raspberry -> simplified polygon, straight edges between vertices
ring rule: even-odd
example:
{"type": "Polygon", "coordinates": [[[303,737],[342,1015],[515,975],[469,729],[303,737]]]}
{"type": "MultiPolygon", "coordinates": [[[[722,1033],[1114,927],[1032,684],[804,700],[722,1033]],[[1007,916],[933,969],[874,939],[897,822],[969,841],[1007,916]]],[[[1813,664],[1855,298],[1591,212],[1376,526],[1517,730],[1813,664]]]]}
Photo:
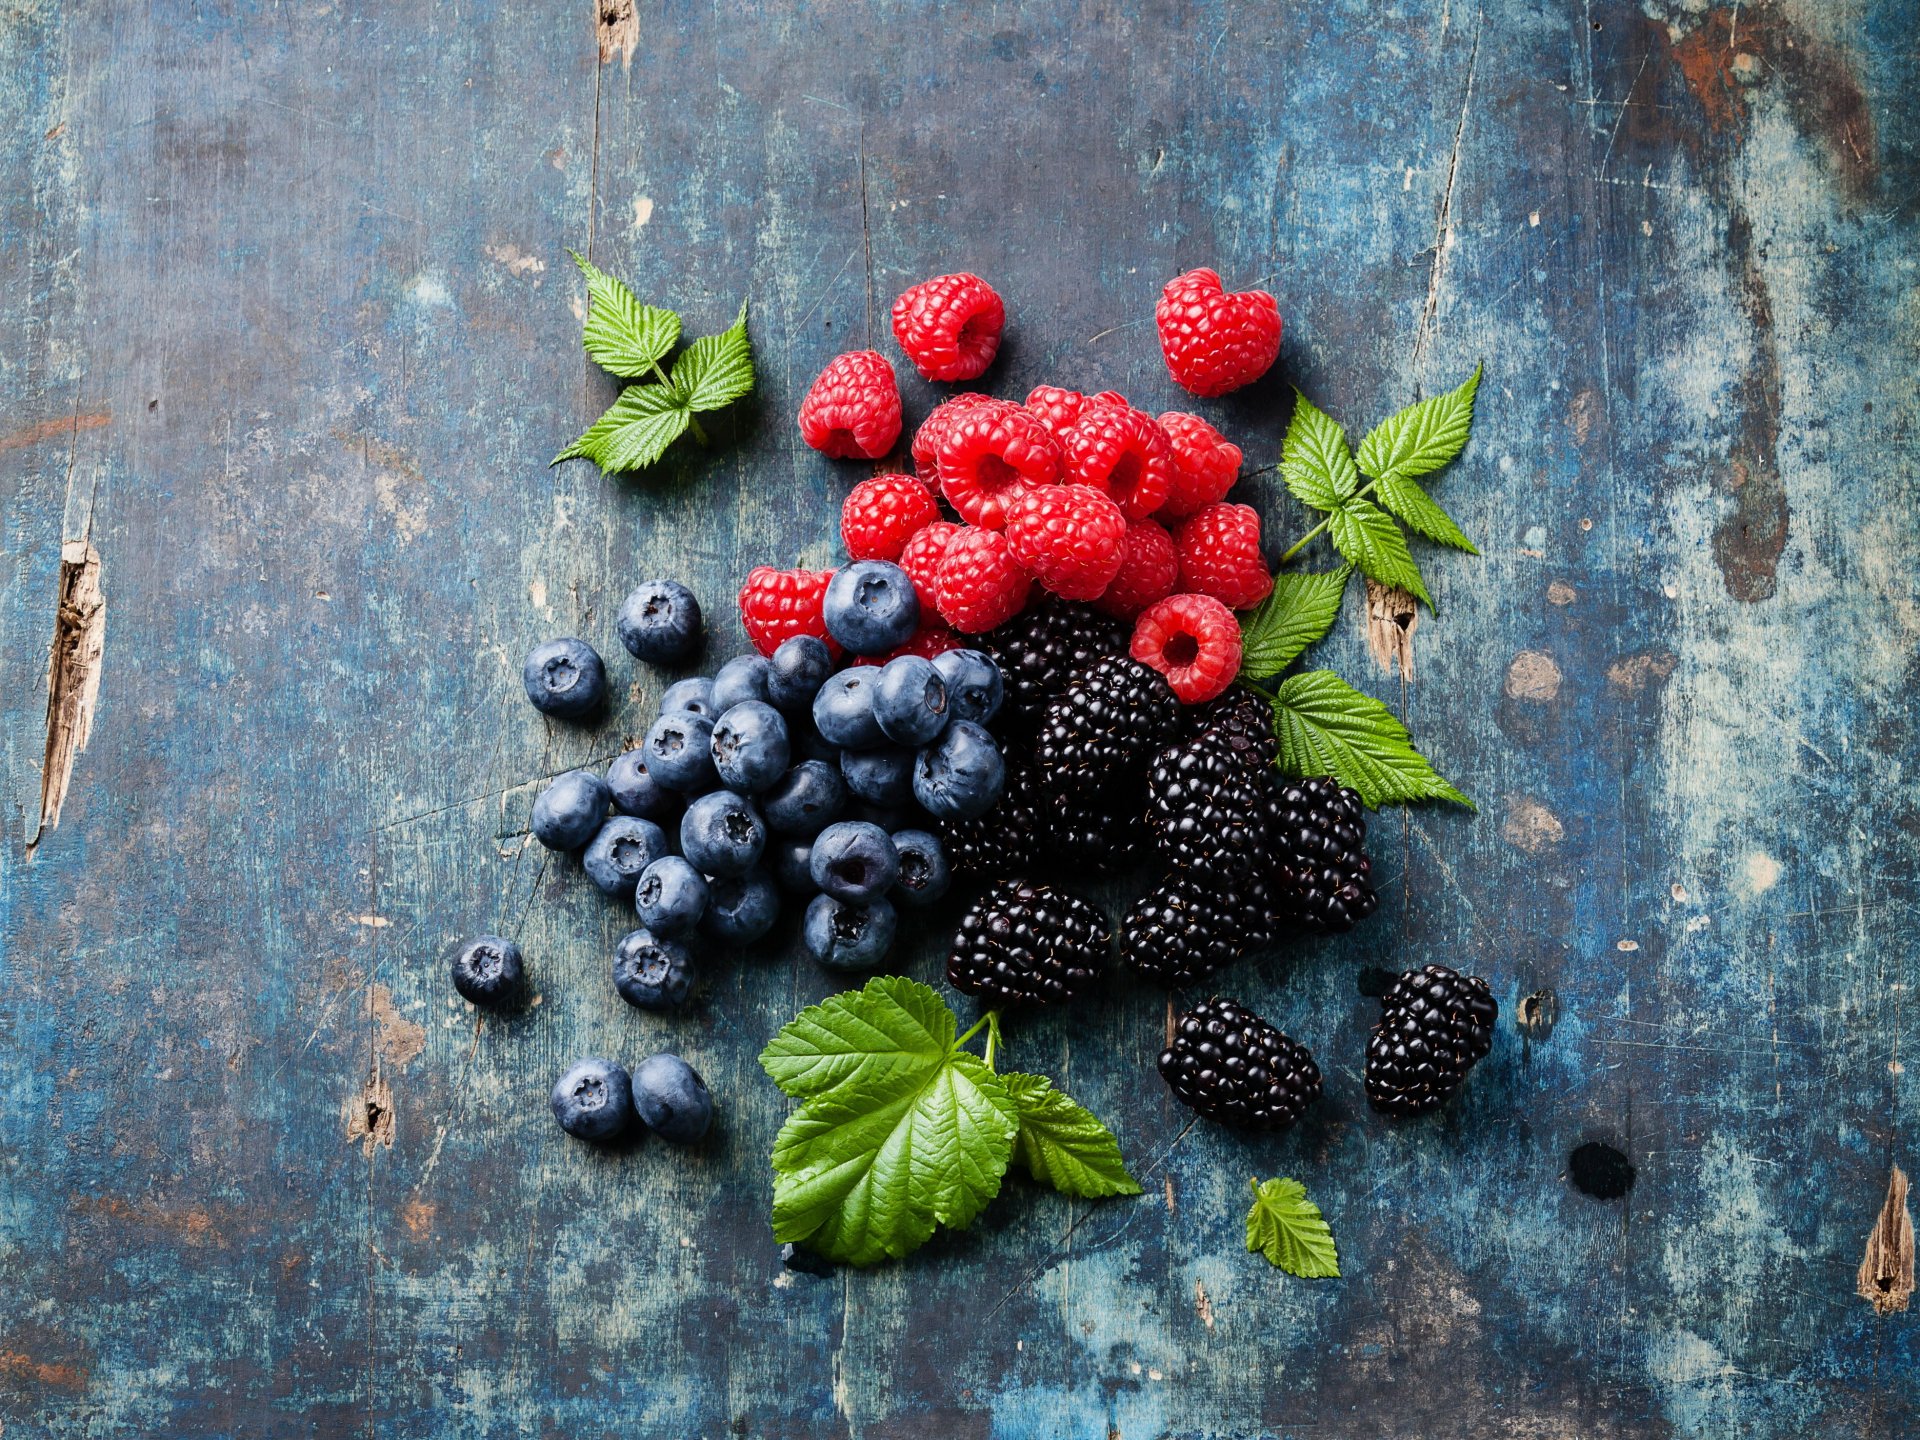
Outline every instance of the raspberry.
{"type": "Polygon", "coordinates": [[[937,611],[937,578],[938,566],[954,536],[958,535],[965,527],[950,521],[935,520],[908,538],[897,561],[913,581],[923,615],[937,611]]]}
{"type": "Polygon", "coordinates": [[[1125,518],[1111,499],[1097,489],[1080,485],[1052,485],[1025,492],[1010,509],[1005,531],[1013,557],[1048,590],[1069,600],[1091,600],[1107,590],[1124,558],[1125,518]]]}
{"type": "Polygon", "coordinates": [[[937,452],[941,441],[960,415],[973,406],[983,403],[1000,403],[995,398],[979,392],[962,392],[936,407],[921,424],[910,443],[917,478],[930,487],[937,488],[937,452]]]}
{"type": "Polygon", "coordinates": [[[1265,599],[1274,586],[1260,549],[1260,520],[1257,511],[1245,505],[1214,504],[1187,519],[1172,534],[1179,562],[1179,583],[1182,590],[1212,596],[1233,610],[1245,610],[1265,599]]]}
{"type": "Polygon", "coordinates": [[[1209,700],[1223,692],[1236,676],[1242,655],[1240,630],[1232,612],[1215,597],[1193,594],[1178,594],[1149,607],[1138,618],[1131,645],[1131,656],[1161,671],[1181,702],[1192,705],[1209,700]]]}
{"type": "MultiPolygon", "coordinates": [[[[822,604],[834,571],[813,572],[804,570],[779,571],[765,565],[751,569],[738,597],[743,623],[754,646],[762,655],[770,655],[785,640],[801,633],[827,638],[822,604]]],[[[838,654],[838,647],[828,638],[828,649],[838,654]]]]}
{"type": "Polygon", "coordinates": [[[1173,380],[1192,393],[1204,397],[1219,396],[1259,379],[1273,364],[1279,349],[1282,324],[1273,295],[1263,291],[1225,293],[1218,273],[1202,267],[1177,277],[1166,285],[1156,310],[1156,320],[1164,356],[1173,380]]]}
{"type": "Polygon", "coordinates": [[[937,611],[955,630],[976,634],[991,629],[1018,614],[1027,601],[1031,580],[1012,555],[1004,533],[967,526],[952,538],[937,570],[937,611]]]}
{"type": "Polygon", "coordinates": [[[1178,562],[1172,537],[1161,525],[1149,520],[1137,520],[1128,525],[1124,542],[1124,558],[1109,587],[1094,603],[1098,609],[1124,619],[1132,619],[1142,610],[1172,593],[1177,582],[1178,562]]]}
{"type": "Polygon", "coordinates": [[[1053,437],[1038,416],[1009,402],[998,401],[971,407],[955,419],[942,438],[936,453],[939,479],[945,497],[965,520],[982,528],[999,530],[1005,523],[1010,505],[1029,489],[1056,484],[1061,476],[1061,454],[1053,437]]]}
{"type": "Polygon", "coordinates": [[[1128,519],[1145,519],[1161,507],[1171,490],[1175,476],[1169,439],[1151,417],[1122,403],[1092,403],[1060,436],[1068,481],[1094,487],[1109,494],[1128,519]]]}
{"type": "Polygon", "coordinates": [[[842,504],[841,532],[849,557],[855,560],[876,559],[896,562],[912,536],[939,518],[938,502],[922,483],[908,476],[894,474],[875,477],[856,485],[842,504]]]}
{"type": "Polygon", "coordinates": [[[1180,412],[1165,412],[1157,420],[1170,441],[1175,475],[1169,495],[1159,514],[1164,520],[1183,518],[1223,499],[1237,478],[1243,458],[1242,450],[1224,439],[1217,429],[1200,417],[1180,412]]]}
{"type": "Polygon", "coordinates": [[[998,351],[1006,313],[1000,296],[981,278],[966,272],[936,277],[909,288],[896,299],[892,311],[893,330],[900,346],[925,380],[953,382],[975,379],[987,369],[998,351]]]}
{"type": "Polygon", "coordinates": [[[1044,384],[1035,387],[1026,398],[1025,407],[1040,417],[1050,430],[1059,435],[1077,419],[1089,405],[1088,397],[1077,391],[1044,384]]]}
{"type": "Polygon", "coordinates": [[[892,365],[875,351],[854,351],[837,356],[812,384],[799,410],[799,425],[806,444],[829,457],[879,459],[890,451],[901,430],[901,404],[892,365]]]}

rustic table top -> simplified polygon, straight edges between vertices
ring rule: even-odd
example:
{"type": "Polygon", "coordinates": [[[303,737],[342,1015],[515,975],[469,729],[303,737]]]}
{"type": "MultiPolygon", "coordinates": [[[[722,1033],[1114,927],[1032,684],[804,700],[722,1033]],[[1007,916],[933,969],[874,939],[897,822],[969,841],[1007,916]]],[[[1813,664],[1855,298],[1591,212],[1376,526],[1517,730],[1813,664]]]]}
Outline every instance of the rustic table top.
{"type": "MultiPolygon", "coordinates": [[[[1915,446],[1920,114],[1912,0],[1470,5],[656,6],[175,4],[20,0],[0,14],[0,348],[5,774],[14,820],[0,856],[0,1417],[12,1436],[1396,1436],[1915,1435],[1920,1331],[1856,1297],[1856,1266],[1915,1128],[1915,446]],[[1273,376],[1206,411],[1243,444],[1272,537],[1306,525],[1270,472],[1296,383],[1355,430],[1486,365],[1474,442],[1437,490],[1485,556],[1433,555],[1407,676],[1370,659],[1357,604],[1316,657],[1389,701],[1479,809],[1387,811],[1373,825],[1384,905],[1355,935],[1244,967],[1232,987],[1321,1055],[1328,1097],[1294,1133],[1257,1140],[1190,1123],[1152,1072],[1166,1000],[1132,984],[1084,1014],[1024,1024],[1008,1043],[1112,1122],[1147,1195],[1090,1206],[1015,1181],[972,1229],[870,1273],[789,1271],[767,1229],[769,1144],[788,1107],[753,1062],[775,1025],[840,984],[785,948],[715,965],[693,1014],[650,1018],[617,1002],[606,965],[627,916],[523,835],[542,778],[624,747],[661,687],[613,641],[611,611],[642,575],[687,577],[715,616],[713,657],[741,645],[729,596],[753,563],[832,562],[837,500],[864,470],[804,450],[791,416],[830,355],[887,336],[887,305],[908,282],[962,267],[992,278],[1013,315],[996,390],[1050,380],[1175,405],[1150,318],[1162,282],[1195,264],[1280,295],[1287,340],[1273,376]],[[571,245],[711,331],[750,297],[761,390],[647,479],[545,465],[613,393],[582,355],[571,245]],[[1503,1013],[1493,1053],[1441,1117],[1383,1124],[1360,1099],[1366,970],[1440,960],[1490,976],[1503,1013]],[[723,1107],[708,1146],[596,1153],[558,1134],[544,1092],[572,1057],[663,1048],[695,1060],[723,1107]],[[1332,1221],[1347,1278],[1294,1281],[1243,1251],[1247,1180],[1299,1176],[1332,1221]],[[600,728],[547,725],[520,696],[518,657],[552,633],[587,634],[614,660],[624,698],[600,728]],[[524,943],[540,1003],[481,1025],[445,982],[443,944],[494,927],[524,943]],[[1591,1141],[1637,1176],[1615,1200],[1568,1157],[1591,1141]],[[58,697],[50,719],[44,658],[59,628],[58,697]]],[[[942,936],[929,929],[908,957],[930,979],[942,936]]],[[[910,421],[936,397],[908,374],[910,421]]]]}

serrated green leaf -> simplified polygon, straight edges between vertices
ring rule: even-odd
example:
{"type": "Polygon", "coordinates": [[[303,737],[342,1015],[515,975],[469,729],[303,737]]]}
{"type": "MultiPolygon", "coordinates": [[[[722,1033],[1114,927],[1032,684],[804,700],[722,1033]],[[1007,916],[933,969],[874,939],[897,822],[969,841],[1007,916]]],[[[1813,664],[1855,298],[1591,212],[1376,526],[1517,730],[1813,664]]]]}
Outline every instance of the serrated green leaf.
{"type": "Polygon", "coordinates": [[[687,407],[696,412],[706,412],[724,407],[753,390],[755,375],[747,326],[747,303],[743,300],[736,322],[724,332],[695,340],[675,363],[672,373],[674,388],[684,396],[687,407]]]}
{"type": "Polygon", "coordinates": [[[1391,516],[1368,498],[1356,496],[1344,500],[1329,514],[1329,532],[1337,550],[1375,581],[1409,591],[1433,609],[1431,599],[1402,532],[1391,516]]]}
{"type": "Polygon", "coordinates": [[[1311,644],[1325,636],[1338,616],[1346,584],[1353,569],[1349,564],[1329,573],[1286,573],[1275,577],[1274,589],[1266,601],[1242,621],[1242,676],[1258,680],[1278,673],[1311,644]]]}
{"type": "Polygon", "coordinates": [[[1140,1194],[1141,1187],[1126,1170],[1115,1137],[1095,1116],[1056,1088],[1043,1076],[1008,1072],[1000,1077],[1019,1114],[1019,1128],[1015,1142],[1015,1154],[1033,1178],[1069,1195],[1090,1198],[1140,1194]]]}
{"type": "Polygon", "coordinates": [[[1364,437],[1358,452],[1358,468],[1376,480],[1392,474],[1408,479],[1435,471],[1457,456],[1469,438],[1476,392],[1482,371],[1478,366],[1472,376],[1456,389],[1406,407],[1378,425],[1364,437]]]}
{"type": "Polygon", "coordinates": [[[583,345],[591,358],[609,372],[625,378],[636,378],[651,373],[655,365],[677,345],[681,331],[681,319],[675,312],[642,303],[625,283],[599,269],[578,253],[570,252],[588,284],[588,312],[583,328],[583,345]]]}
{"type": "Polygon", "coordinates": [[[1317,670],[1300,673],[1281,683],[1272,701],[1281,770],[1296,777],[1331,775],[1356,791],[1368,806],[1432,799],[1450,800],[1474,809],[1472,801],[1438,774],[1428,760],[1413,748],[1407,730],[1382,703],[1357,691],[1330,671],[1317,670]]]}
{"type": "Polygon", "coordinates": [[[1296,389],[1296,405],[1283,442],[1281,472],[1289,491],[1304,503],[1321,511],[1330,511],[1355,493],[1359,479],[1343,428],[1296,389]]]}
{"type": "Polygon", "coordinates": [[[1396,474],[1389,474],[1377,480],[1374,491],[1384,508],[1400,518],[1409,528],[1431,540],[1474,554],[1480,553],[1444,509],[1436,503],[1416,481],[1396,474]]]}
{"type": "Polygon", "coordinates": [[[870,979],[862,990],[842,993],[807,1008],[780,1029],[759,1055],[759,1064],[786,1094],[802,1100],[847,1085],[871,1085],[920,1076],[943,1063],[953,1050],[956,1028],[954,1014],[931,987],[903,976],[881,976],[870,979]]]}
{"type": "Polygon", "coordinates": [[[675,393],[659,385],[636,385],[625,388],[601,418],[550,463],[557,464],[570,458],[589,458],[608,474],[643,468],[656,462],[691,423],[689,411],[675,393]]]}
{"type": "Polygon", "coordinates": [[[1272,1265],[1300,1278],[1339,1278],[1338,1255],[1329,1228],[1318,1207],[1308,1199],[1304,1185],[1289,1177],[1249,1182],[1255,1197],[1247,1218],[1247,1251],[1263,1255],[1272,1265]]]}

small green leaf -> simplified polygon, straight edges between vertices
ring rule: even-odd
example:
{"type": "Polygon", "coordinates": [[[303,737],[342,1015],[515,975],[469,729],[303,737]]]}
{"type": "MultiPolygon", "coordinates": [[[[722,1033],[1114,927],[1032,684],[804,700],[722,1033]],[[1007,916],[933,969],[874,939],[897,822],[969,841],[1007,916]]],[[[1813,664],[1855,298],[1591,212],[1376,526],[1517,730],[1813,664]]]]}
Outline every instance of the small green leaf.
{"type": "Polygon", "coordinates": [[[1247,1251],[1263,1255],[1273,1265],[1299,1278],[1339,1278],[1338,1255],[1329,1228],[1318,1207],[1308,1199],[1304,1185],[1289,1177],[1249,1182],[1255,1197],[1247,1218],[1247,1251]]]}
{"type": "Polygon", "coordinates": [[[1473,808],[1473,802],[1436,772],[1430,762],[1413,747],[1406,729],[1381,702],[1357,691],[1330,671],[1316,670],[1293,675],[1280,685],[1272,701],[1281,770],[1297,778],[1330,774],[1355,790],[1369,807],[1431,799],[1449,800],[1473,808]]]}
{"type": "Polygon", "coordinates": [[[1375,581],[1411,592],[1432,609],[1433,604],[1403,535],[1392,517],[1369,499],[1357,496],[1345,500],[1329,514],[1329,532],[1337,550],[1375,581]]]}
{"type": "Polygon", "coordinates": [[[672,378],[675,389],[683,395],[688,408],[698,413],[720,409],[752,391],[756,380],[747,328],[747,303],[743,300],[736,322],[721,334],[696,339],[673,365],[672,378]]]}
{"type": "Polygon", "coordinates": [[[1457,456],[1469,439],[1480,367],[1458,388],[1407,407],[1385,420],[1364,438],[1358,451],[1358,467],[1369,476],[1379,479],[1391,474],[1408,479],[1435,471],[1457,456]]]}
{"type": "Polygon", "coordinates": [[[850,1085],[871,1085],[922,1074],[943,1063],[952,1050],[957,1028],[953,1013],[931,987],[903,976],[882,976],[869,980],[862,990],[841,993],[806,1009],[780,1029],[759,1056],[759,1063],[786,1094],[803,1099],[850,1085]]]}
{"type": "Polygon", "coordinates": [[[680,338],[681,322],[677,313],[642,303],[626,284],[602,271],[575,252],[569,251],[588,282],[588,313],[583,329],[583,345],[591,358],[609,372],[625,378],[636,378],[651,373],[656,364],[672,350],[680,338]]]}
{"type": "Polygon", "coordinates": [[[1480,553],[1444,509],[1437,504],[1416,481],[1397,474],[1389,474],[1376,481],[1375,493],[1383,506],[1399,518],[1413,531],[1431,540],[1474,554],[1480,553]]]}
{"type": "Polygon", "coordinates": [[[1008,1072],[1000,1077],[1020,1116],[1014,1153],[1033,1178],[1067,1194],[1087,1198],[1140,1194],[1141,1187],[1126,1170],[1115,1136],[1091,1113],[1054,1087],[1044,1076],[1008,1072]]]}
{"type": "Polygon", "coordinates": [[[1286,573],[1276,577],[1273,591],[1258,609],[1242,620],[1242,676],[1258,680],[1279,673],[1307,647],[1326,635],[1337,617],[1352,566],[1325,573],[1286,573]]]}
{"type": "Polygon", "coordinates": [[[625,388],[601,418],[550,463],[555,464],[574,457],[593,459],[606,474],[636,470],[655,463],[690,424],[690,414],[678,394],[659,385],[636,385],[625,388]]]}
{"type": "Polygon", "coordinates": [[[1288,490],[1304,503],[1321,511],[1331,511],[1356,491],[1358,480],[1355,464],[1344,432],[1338,423],[1296,390],[1296,404],[1283,444],[1281,471],[1288,490]]]}

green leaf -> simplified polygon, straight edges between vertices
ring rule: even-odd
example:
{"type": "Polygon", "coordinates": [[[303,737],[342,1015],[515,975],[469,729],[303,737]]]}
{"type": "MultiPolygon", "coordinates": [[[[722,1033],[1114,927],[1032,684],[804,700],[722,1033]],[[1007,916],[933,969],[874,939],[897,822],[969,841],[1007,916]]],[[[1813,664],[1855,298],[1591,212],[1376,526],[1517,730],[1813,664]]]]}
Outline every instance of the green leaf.
{"type": "Polygon", "coordinates": [[[842,993],[809,1007],[778,1031],[759,1056],[759,1063],[786,1094],[803,1099],[845,1086],[868,1086],[920,1078],[944,1063],[953,1050],[956,1031],[954,1014],[931,987],[903,976],[882,976],[869,980],[862,990],[842,993]]]}
{"type": "Polygon", "coordinates": [[[1446,799],[1472,808],[1474,803],[1437,773],[1428,760],[1412,747],[1407,730],[1382,703],[1357,691],[1330,671],[1316,670],[1299,673],[1282,682],[1272,700],[1281,769],[1297,778],[1330,774],[1355,790],[1368,806],[1432,799],[1446,799]]]}
{"type": "Polygon", "coordinates": [[[1069,1195],[1092,1198],[1141,1193],[1141,1187],[1126,1170],[1115,1138],[1096,1116],[1053,1087],[1047,1077],[1011,1072],[1000,1077],[1019,1114],[1019,1126],[1014,1152],[1033,1178],[1069,1195]]]}
{"type": "Polygon", "coordinates": [[[1255,1197],[1247,1218],[1247,1251],[1263,1255],[1272,1265],[1300,1278],[1339,1278],[1338,1256],[1329,1228],[1318,1207],[1308,1199],[1304,1185],[1290,1177],[1249,1182],[1255,1197]]]}
{"type": "Polygon", "coordinates": [[[1480,553],[1448,514],[1426,492],[1416,481],[1396,474],[1389,474],[1376,481],[1375,493],[1383,506],[1401,519],[1409,528],[1431,540],[1474,554],[1480,553]]]}
{"type": "Polygon", "coordinates": [[[1279,673],[1307,647],[1323,637],[1330,629],[1338,614],[1352,566],[1325,573],[1288,573],[1277,576],[1272,593],[1257,610],[1242,620],[1242,676],[1258,680],[1279,673]]]}
{"type": "Polygon", "coordinates": [[[747,306],[744,299],[735,323],[720,335],[697,338],[677,360],[672,372],[673,387],[683,396],[685,405],[696,413],[720,409],[752,391],[756,380],[747,328],[747,306]]]}
{"type": "Polygon", "coordinates": [[[1391,475],[1409,479],[1441,468],[1459,454],[1469,438],[1480,367],[1457,389],[1408,406],[1379,424],[1362,441],[1358,455],[1358,467],[1376,480],[1391,475]]]}
{"type": "Polygon", "coordinates": [[[674,312],[641,303],[626,284],[602,271],[575,252],[569,251],[588,283],[588,312],[583,329],[583,345],[591,358],[609,372],[628,379],[647,375],[671,351],[681,335],[681,318],[674,312]]]}
{"type": "Polygon", "coordinates": [[[1281,471],[1288,490],[1304,503],[1321,511],[1330,511],[1356,492],[1358,477],[1344,430],[1296,389],[1296,404],[1283,444],[1281,471]]]}
{"type": "Polygon", "coordinates": [[[1432,609],[1432,602],[1405,538],[1391,516],[1370,500],[1356,496],[1342,501],[1329,515],[1330,536],[1339,552],[1371,578],[1414,594],[1432,609]]]}
{"type": "Polygon", "coordinates": [[[636,385],[625,388],[600,419],[554,459],[553,464],[576,457],[593,459],[606,474],[634,470],[653,464],[688,427],[692,417],[678,394],[658,385],[636,385]]]}

